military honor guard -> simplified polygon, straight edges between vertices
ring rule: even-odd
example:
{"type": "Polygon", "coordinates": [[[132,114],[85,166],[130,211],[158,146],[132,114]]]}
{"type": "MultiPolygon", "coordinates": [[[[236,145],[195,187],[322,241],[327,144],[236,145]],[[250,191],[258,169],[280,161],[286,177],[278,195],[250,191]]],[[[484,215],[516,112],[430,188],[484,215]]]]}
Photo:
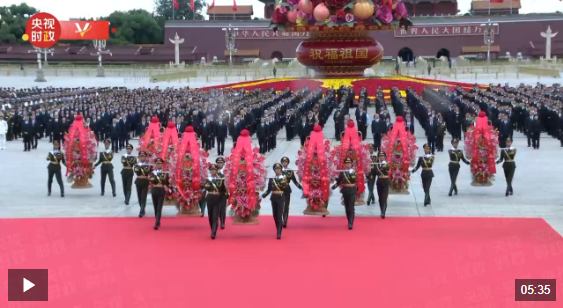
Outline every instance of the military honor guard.
{"type": "Polygon", "coordinates": [[[286,228],[287,226],[288,219],[290,206],[291,196],[292,191],[290,186],[290,182],[293,182],[298,188],[302,190],[302,186],[298,181],[295,176],[295,172],[287,168],[291,160],[287,157],[282,157],[281,162],[283,168],[282,170],[282,174],[285,175],[288,182],[288,184],[284,193],[284,197],[285,201],[283,211],[283,228],[286,228]]]}
{"type": "Polygon", "coordinates": [[[48,170],[48,196],[51,196],[51,189],[53,180],[53,176],[55,176],[58,184],[60,188],[61,197],[64,197],[64,187],[62,179],[61,168],[62,163],[66,168],[66,161],[64,155],[61,151],[59,141],[55,140],[53,143],[53,150],[49,153],[47,157],[47,161],[49,161],[48,170]]]}
{"type": "Polygon", "coordinates": [[[145,211],[146,205],[149,186],[149,182],[148,178],[152,171],[153,170],[152,165],[146,163],[147,155],[146,151],[139,151],[139,163],[134,165],[133,170],[137,176],[135,182],[137,193],[138,200],[140,207],[139,217],[143,217],[145,215],[145,211]]]}
{"type": "MultiPolygon", "coordinates": [[[[215,163],[209,166],[210,175],[203,186],[207,193],[206,196],[206,200],[208,211],[208,215],[211,232],[211,238],[215,239],[219,221],[221,210],[226,207],[225,203],[228,196],[228,190],[224,181],[224,176],[220,176],[218,172],[218,167],[215,163]]],[[[222,223],[222,230],[224,227],[224,220],[222,223]]]]}
{"type": "MultiPolygon", "coordinates": [[[[226,213],[227,205],[227,201],[228,197],[223,199],[223,204],[220,205],[219,217],[221,226],[221,230],[225,228],[226,213]]],[[[216,165],[218,169],[217,173],[219,178],[224,178],[225,176],[223,170],[224,165],[226,160],[222,157],[218,157],[217,159],[216,157],[216,165]]]]}
{"type": "Polygon", "coordinates": [[[123,164],[123,168],[121,172],[123,189],[125,200],[125,204],[128,205],[130,200],[132,188],[133,178],[134,175],[133,168],[137,162],[137,158],[131,154],[133,149],[132,145],[128,143],[126,147],[126,154],[122,155],[121,162],[123,164]]]}
{"type": "Polygon", "coordinates": [[[452,144],[452,149],[448,150],[449,158],[450,156],[450,161],[448,167],[450,178],[451,184],[448,196],[451,196],[454,191],[456,196],[458,193],[456,182],[460,167],[460,160],[469,165],[470,163],[465,157],[462,150],[458,149],[459,139],[454,138],[451,142],[452,144]]]}
{"type": "Polygon", "coordinates": [[[434,156],[430,154],[431,148],[429,144],[424,144],[423,147],[425,155],[421,157],[419,157],[418,162],[416,166],[412,171],[414,174],[418,169],[422,168],[421,178],[422,180],[423,188],[425,195],[424,202],[424,206],[431,204],[430,191],[432,180],[434,176],[432,168],[434,161],[434,156]]]}
{"type": "Polygon", "coordinates": [[[500,157],[496,163],[498,164],[504,162],[502,167],[503,167],[505,177],[507,185],[505,196],[513,195],[512,183],[515,172],[516,166],[515,162],[515,158],[517,150],[512,147],[512,141],[509,137],[506,140],[506,148],[500,149],[501,153],[500,157]]]}
{"type": "Polygon", "coordinates": [[[371,168],[370,172],[366,174],[366,176],[368,187],[368,198],[367,203],[368,207],[371,203],[376,203],[374,191],[376,178],[376,165],[378,161],[377,154],[375,154],[375,147],[374,143],[369,145],[369,149],[371,164],[371,168]]]}
{"type": "Polygon", "coordinates": [[[104,196],[106,179],[108,176],[112,189],[112,193],[113,197],[116,197],[116,189],[115,185],[113,169],[114,167],[112,163],[113,157],[113,152],[110,147],[111,145],[111,140],[108,139],[104,141],[105,151],[100,153],[98,162],[94,165],[96,167],[101,164],[101,196],[104,196]]]}
{"type": "Polygon", "coordinates": [[[163,205],[165,197],[166,190],[170,183],[169,178],[169,174],[162,169],[164,162],[163,158],[157,158],[155,161],[155,165],[154,169],[149,178],[149,182],[152,186],[151,193],[155,215],[155,221],[154,230],[158,230],[162,213],[163,205]]]}
{"type": "Polygon", "coordinates": [[[271,192],[271,201],[273,212],[273,216],[275,223],[277,231],[277,239],[281,239],[282,230],[283,222],[283,211],[285,202],[284,193],[289,183],[288,182],[282,171],[283,168],[281,164],[277,163],[273,166],[275,173],[275,177],[269,179],[268,183],[267,190],[263,195],[262,193],[262,198],[266,198],[271,192]]]}
{"type": "Polygon", "coordinates": [[[376,172],[377,178],[376,185],[378,196],[381,213],[381,218],[385,219],[390,182],[389,177],[390,166],[386,159],[386,154],[383,150],[378,153],[378,163],[374,166],[376,166],[376,172]]]}
{"type": "Polygon", "coordinates": [[[348,229],[352,231],[355,215],[355,204],[357,192],[356,181],[357,183],[357,174],[356,170],[352,169],[352,159],[348,157],[344,160],[345,166],[345,170],[341,170],[335,184],[334,184],[332,188],[333,190],[340,186],[341,186],[341,191],[343,198],[345,209],[346,216],[348,221],[348,229]]]}

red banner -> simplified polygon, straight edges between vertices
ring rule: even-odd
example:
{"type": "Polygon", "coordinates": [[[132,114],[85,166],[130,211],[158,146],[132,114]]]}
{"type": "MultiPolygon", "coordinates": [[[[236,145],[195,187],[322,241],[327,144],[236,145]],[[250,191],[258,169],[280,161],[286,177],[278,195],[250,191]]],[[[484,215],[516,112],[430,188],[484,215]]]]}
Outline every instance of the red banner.
{"type": "Polygon", "coordinates": [[[60,40],[109,40],[110,25],[109,21],[60,21],[61,27],[61,33],[60,40]]]}
{"type": "Polygon", "coordinates": [[[332,66],[336,65],[357,66],[371,66],[377,63],[383,55],[383,47],[377,41],[366,41],[331,42],[317,41],[306,41],[301,43],[298,47],[296,53],[298,61],[307,66],[332,66]]]}
{"type": "MultiPolygon", "coordinates": [[[[454,25],[420,25],[411,27],[407,30],[400,28],[395,29],[394,36],[397,37],[418,37],[441,36],[469,36],[484,35],[485,29],[486,31],[486,26],[481,26],[481,24],[456,24],[454,25]]],[[[499,34],[499,25],[494,25],[494,34],[497,35],[499,34]]]]}

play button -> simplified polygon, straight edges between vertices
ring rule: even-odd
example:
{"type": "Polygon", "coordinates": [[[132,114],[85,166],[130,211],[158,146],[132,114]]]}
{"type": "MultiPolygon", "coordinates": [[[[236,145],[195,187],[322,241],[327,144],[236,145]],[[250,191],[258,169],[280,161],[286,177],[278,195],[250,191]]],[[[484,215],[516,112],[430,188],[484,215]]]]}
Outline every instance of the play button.
{"type": "Polygon", "coordinates": [[[23,278],[23,292],[27,292],[27,291],[35,286],[35,284],[34,284],[30,281],[25,278],[23,278]]]}
{"type": "Polygon", "coordinates": [[[8,269],[8,301],[48,301],[49,284],[48,273],[48,269],[8,269]]]}

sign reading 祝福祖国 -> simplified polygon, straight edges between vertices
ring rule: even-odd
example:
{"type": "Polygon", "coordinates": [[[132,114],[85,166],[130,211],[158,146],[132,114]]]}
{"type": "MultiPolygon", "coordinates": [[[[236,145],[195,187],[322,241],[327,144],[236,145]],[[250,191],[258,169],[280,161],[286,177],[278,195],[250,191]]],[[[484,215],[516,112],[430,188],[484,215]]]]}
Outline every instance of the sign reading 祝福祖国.
{"type": "Polygon", "coordinates": [[[286,39],[302,39],[309,38],[309,32],[287,32],[279,30],[275,31],[265,28],[261,29],[240,29],[234,32],[236,39],[277,39],[281,38],[286,39]]]}
{"type": "MultiPolygon", "coordinates": [[[[479,24],[456,24],[452,25],[424,25],[414,26],[406,30],[402,28],[395,29],[394,36],[397,37],[420,37],[443,36],[469,36],[484,35],[486,27],[479,24]]],[[[497,35],[499,34],[499,25],[494,25],[494,34],[497,35]]]]}

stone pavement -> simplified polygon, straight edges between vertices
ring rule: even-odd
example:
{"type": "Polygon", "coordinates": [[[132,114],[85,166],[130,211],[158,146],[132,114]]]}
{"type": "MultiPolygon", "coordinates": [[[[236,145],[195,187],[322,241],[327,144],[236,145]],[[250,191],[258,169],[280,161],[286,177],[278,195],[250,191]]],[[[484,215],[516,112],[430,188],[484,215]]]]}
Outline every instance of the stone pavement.
{"type": "MultiPolygon", "coordinates": [[[[526,139],[518,132],[515,136],[514,146],[518,149],[517,166],[514,182],[514,196],[504,197],[506,185],[501,165],[498,165],[496,181],[493,187],[474,187],[470,185],[469,166],[463,165],[458,178],[459,195],[448,197],[449,179],[447,167],[449,160],[447,153],[436,153],[435,175],[431,190],[432,205],[423,207],[423,191],[419,173],[412,175],[410,195],[390,195],[387,215],[390,219],[397,216],[496,217],[542,217],[563,235],[563,202],[561,196],[562,167],[559,160],[563,151],[558,141],[542,134],[541,150],[533,150],[527,147],[526,139]]],[[[31,152],[23,152],[23,145],[21,140],[9,142],[6,150],[0,152],[0,173],[2,177],[0,188],[0,218],[27,217],[100,217],[137,216],[139,208],[134,190],[130,205],[124,205],[120,173],[121,169],[119,159],[114,159],[117,197],[111,196],[109,183],[106,183],[106,196],[100,197],[100,179],[98,170],[91,182],[95,188],[82,190],[70,190],[70,184],[65,181],[65,198],[60,198],[58,185],[53,182],[53,193],[51,197],[47,197],[47,163],[45,159],[52,146],[45,140],[39,141],[38,149],[31,152]]],[[[267,155],[266,164],[271,166],[285,155],[291,159],[293,168],[300,146],[298,138],[290,142],[285,140],[285,129],[278,134],[278,147],[267,155]]],[[[294,187],[290,215],[301,215],[306,206],[299,190],[294,187]]],[[[329,205],[330,215],[344,215],[338,191],[333,191],[329,205]]],[[[380,216],[379,206],[377,205],[355,207],[358,216],[380,216]]],[[[422,145],[426,142],[422,128],[417,124],[415,130],[419,148],[418,153],[422,155],[422,145]]],[[[271,219],[270,199],[263,201],[261,214],[266,219],[271,219]]],[[[334,124],[331,118],[325,127],[325,137],[334,138],[334,124]]],[[[149,195],[147,224],[152,223],[153,212],[149,195]]],[[[165,207],[164,216],[173,216],[176,212],[175,207],[165,207]]],[[[226,154],[230,152],[232,143],[229,139],[226,144],[226,154]]],[[[210,154],[210,159],[214,161],[217,153],[213,149],[210,154]]],[[[450,137],[445,140],[445,150],[449,149],[450,137]]],[[[133,139],[132,143],[137,147],[138,141],[133,139]]],[[[373,115],[373,107],[368,112],[373,115]]],[[[100,143],[99,150],[104,147],[100,143]]],[[[268,167],[270,173],[274,172],[268,167]]]]}

